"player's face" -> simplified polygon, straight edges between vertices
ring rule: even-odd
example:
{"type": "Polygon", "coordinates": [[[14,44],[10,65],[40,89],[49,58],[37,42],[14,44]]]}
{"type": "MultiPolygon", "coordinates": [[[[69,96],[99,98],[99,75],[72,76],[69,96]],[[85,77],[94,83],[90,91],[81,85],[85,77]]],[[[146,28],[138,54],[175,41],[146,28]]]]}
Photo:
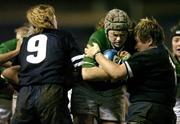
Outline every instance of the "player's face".
{"type": "Polygon", "coordinates": [[[147,41],[148,42],[142,42],[138,36],[135,37],[136,42],[135,49],[139,52],[141,52],[150,48],[150,45],[151,43],[147,41]]]}
{"type": "Polygon", "coordinates": [[[180,58],[180,36],[174,36],[172,39],[172,49],[174,54],[179,58],[180,58]]]}
{"type": "Polygon", "coordinates": [[[124,44],[127,39],[128,35],[128,32],[126,31],[121,31],[113,30],[109,30],[108,33],[108,38],[112,45],[116,47],[120,47],[124,44]]]}

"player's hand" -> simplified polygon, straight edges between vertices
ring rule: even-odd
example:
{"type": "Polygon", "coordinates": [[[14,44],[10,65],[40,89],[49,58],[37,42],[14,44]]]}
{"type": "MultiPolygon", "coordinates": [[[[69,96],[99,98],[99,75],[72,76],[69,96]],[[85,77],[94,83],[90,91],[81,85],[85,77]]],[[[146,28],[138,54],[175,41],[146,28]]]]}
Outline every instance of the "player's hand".
{"type": "Polygon", "coordinates": [[[109,49],[105,51],[104,52],[104,56],[108,59],[118,64],[122,64],[122,62],[128,60],[129,59],[131,55],[126,51],[117,52],[115,49],[109,49]]]}
{"type": "Polygon", "coordinates": [[[94,58],[95,54],[101,51],[100,50],[100,49],[97,43],[93,43],[93,45],[90,45],[88,44],[84,51],[85,52],[85,56],[88,57],[94,58]]]}
{"type": "Polygon", "coordinates": [[[121,59],[124,61],[128,60],[131,56],[131,54],[129,52],[125,51],[120,51],[122,52],[118,52],[118,55],[120,58],[121,59]]]}

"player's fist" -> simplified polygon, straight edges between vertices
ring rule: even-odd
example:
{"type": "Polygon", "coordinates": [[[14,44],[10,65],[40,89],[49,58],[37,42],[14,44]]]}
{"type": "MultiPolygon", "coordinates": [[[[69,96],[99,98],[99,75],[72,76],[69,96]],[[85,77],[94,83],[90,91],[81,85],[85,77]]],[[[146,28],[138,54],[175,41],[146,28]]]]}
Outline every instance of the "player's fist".
{"type": "Polygon", "coordinates": [[[104,56],[108,59],[112,61],[113,61],[114,57],[117,55],[117,51],[114,49],[109,49],[104,51],[104,56]]]}
{"type": "Polygon", "coordinates": [[[131,56],[130,53],[129,53],[126,51],[122,51],[117,53],[121,60],[122,59],[124,61],[128,60],[131,56]]]}

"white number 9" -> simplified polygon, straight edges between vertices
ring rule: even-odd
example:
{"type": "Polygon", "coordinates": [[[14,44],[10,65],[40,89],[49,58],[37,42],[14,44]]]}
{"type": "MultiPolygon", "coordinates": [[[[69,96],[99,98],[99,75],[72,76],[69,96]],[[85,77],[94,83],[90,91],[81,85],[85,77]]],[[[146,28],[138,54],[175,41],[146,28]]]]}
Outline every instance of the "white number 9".
{"type": "Polygon", "coordinates": [[[42,62],[46,57],[47,40],[47,36],[42,34],[35,36],[30,39],[29,40],[27,44],[27,51],[33,54],[28,55],[26,59],[29,63],[37,64],[38,63],[42,62]]]}

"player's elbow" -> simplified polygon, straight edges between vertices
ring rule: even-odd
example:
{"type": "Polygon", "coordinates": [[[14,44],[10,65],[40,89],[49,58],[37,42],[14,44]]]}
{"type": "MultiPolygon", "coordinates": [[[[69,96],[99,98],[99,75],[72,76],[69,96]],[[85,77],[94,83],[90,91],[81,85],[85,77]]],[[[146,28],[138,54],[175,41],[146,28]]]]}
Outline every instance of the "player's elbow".
{"type": "Polygon", "coordinates": [[[118,74],[112,73],[114,74],[109,75],[112,77],[110,78],[114,80],[118,80],[122,79],[122,76],[118,74]]]}
{"type": "Polygon", "coordinates": [[[127,75],[127,71],[124,65],[122,65],[113,69],[110,70],[112,70],[109,74],[113,80],[120,80],[124,79],[127,75]]]}
{"type": "Polygon", "coordinates": [[[90,80],[90,77],[88,73],[87,72],[86,68],[82,68],[81,72],[82,76],[82,79],[85,80],[90,80]]]}

